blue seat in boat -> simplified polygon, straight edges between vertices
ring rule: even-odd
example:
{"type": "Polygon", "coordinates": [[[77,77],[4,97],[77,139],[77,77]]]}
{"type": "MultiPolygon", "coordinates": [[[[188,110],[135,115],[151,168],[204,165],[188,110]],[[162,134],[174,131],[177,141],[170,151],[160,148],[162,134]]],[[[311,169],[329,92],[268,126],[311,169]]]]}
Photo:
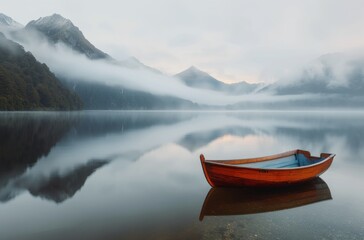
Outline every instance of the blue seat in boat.
{"type": "Polygon", "coordinates": [[[291,168],[305,166],[313,164],[318,162],[322,160],[321,158],[310,160],[306,158],[304,154],[295,154],[290,156],[278,159],[271,160],[267,161],[252,163],[243,164],[239,164],[239,166],[249,167],[256,168],[291,168]]]}

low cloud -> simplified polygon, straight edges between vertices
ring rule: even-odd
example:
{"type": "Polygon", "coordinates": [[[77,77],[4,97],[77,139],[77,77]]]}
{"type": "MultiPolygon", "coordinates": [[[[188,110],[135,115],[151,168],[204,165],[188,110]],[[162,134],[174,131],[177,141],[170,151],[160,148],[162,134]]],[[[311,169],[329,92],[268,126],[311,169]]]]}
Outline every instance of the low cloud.
{"type": "Polygon", "coordinates": [[[268,101],[274,99],[267,95],[256,95],[252,94],[240,96],[231,96],[214,91],[192,88],[187,86],[178,79],[174,77],[156,73],[145,68],[130,68],[118,62],[114,62],[107,60],[91,60],[61,43],[51,44],[43,38],[33,32],[24,32],[20,42],[25,48],[25,50],[32,52],[35,57],[41,62],[46,63],[49,67],[58,77],[74,81],[83,81],[104,84],[113,87],[125,88],[147,92],[158,95],[167,95],[189,100],[200,104],[217,105],[226,105],[249,100],[268,101]]]}
{"type": "MultiPolygon", "coordinates": [[[[187,86],[178,79],[174,77],[154,72],[146,68],[141,67],[135,68],[125,65],[121,62],[115,62],[108,60],[90,60],[86,56],[75,51],[61,43],[53,44],[49,43],[46,39],[33,32],[23,32],[21,40],[13,37],[13,40],[17,40],[41,62],[46,63],[49,67],[58,77],[75,82],[89,82],[102,84],[112,87],[123,88],[151,93],[151,94],[171,96],[192,101],[199,104],[221,106],[233,105],[237,103],[241,103],[245,106],[250,103],[260,103],[260,107],[265,104],[295,101],[304,101],[306,99],[313,99],[318,100],[323,97],[322,93],[342,93],[334,90],[337,89],[349,89],[352,81],[363,75],[364,55],[360,53],[343,55],[339,54],[325,55],[304,68],[297,69],[294,73],[280,80],[272,89],[279,88],[283,89],[282,94],[273,95],[274,91],[261,91],[255,93],[238,96],[234,96],[214,91],[192,88],[187,86]],[[318,87],[317,83],[323,83],[321,90],[321,85],[318,87]]],[[[346,93],[351,91],[345,90],[346,93]]]]}
{"type": "Polygon", "coordinates": [[[277,94],[303,94],[307,95],[307,93],[326,95],[333,94],[344,94],[354,96],[362,96],[362,89],[364,89],[364,54],[361,50],[356,52],[351,52],[327,54],[313,60],[309,63],[305,65],[292,70],[290,74],[282,78],[270,87],[269,88],[270,92],[274,92],[277,94]]]}

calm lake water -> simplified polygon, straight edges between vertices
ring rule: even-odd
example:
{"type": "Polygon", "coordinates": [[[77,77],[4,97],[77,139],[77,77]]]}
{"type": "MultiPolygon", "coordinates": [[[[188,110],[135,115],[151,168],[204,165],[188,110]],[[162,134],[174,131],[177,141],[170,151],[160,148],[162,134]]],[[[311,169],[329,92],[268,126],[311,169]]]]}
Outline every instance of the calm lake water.
{"type": "Polygon", "coordinates": [[[88,111],[68,113],[46,112],[24,113],[0,113],[0,239],[360,239],[364,238],[364,113],[354,112],[144,112],[88,111]],[[228,190],[218,191],[211,190],[203,175],[198,156],[203,152],[207,158],[221,159],[262,156],[298,148],[310,150],[315,156],[322,152],[337,153],[332,167],[316,181],[308,186],[298,186],[293,189],[261,192],[228,190]]]}

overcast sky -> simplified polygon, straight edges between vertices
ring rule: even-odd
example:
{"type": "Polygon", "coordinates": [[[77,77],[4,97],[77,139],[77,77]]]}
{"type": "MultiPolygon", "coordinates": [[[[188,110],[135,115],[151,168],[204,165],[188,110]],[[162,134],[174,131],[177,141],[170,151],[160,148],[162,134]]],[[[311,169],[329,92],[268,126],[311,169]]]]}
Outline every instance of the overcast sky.
{"type": "Polygon", "coordinates": [[[108,53],[115,58],[120,59],[133,55],[144,63],[170,74],[178,73],[191,65],[195,66],[226,82],[244,81],[273,81],[283,76],[299,66],[307,63],[324,54],[336,52],[356,51],[364,49],[364,1],[347,0],[343,1],[319,0],[294,1],[290,0],[285,1],[201,0],[135,0],[131,1],[113,0],[94,1],[90,0],[1,0],[1,11],[24,25],[31,20],[57,13],[71,20],[95,46],[108,53]]]}

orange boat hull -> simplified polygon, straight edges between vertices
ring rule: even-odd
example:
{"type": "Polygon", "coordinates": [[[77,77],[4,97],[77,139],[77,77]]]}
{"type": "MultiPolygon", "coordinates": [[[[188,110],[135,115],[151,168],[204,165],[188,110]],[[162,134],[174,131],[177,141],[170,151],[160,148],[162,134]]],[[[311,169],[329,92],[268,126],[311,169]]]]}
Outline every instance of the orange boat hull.
{"type": "MultiPolygon", "coordinates": [[[[319,176],[329,168],[335,155],[323,154],[322,155],[328,155],[325,160],[317,164],[311,166],[283,169],[285,168],[275,169],[253,168],[237,166],[233,164],[224,164],[223,161],[211,161],[205,160],[203,155],[200,156],[202,167],[206,178],[209,184],[213,187],[225,187],[232,186],[236,187],[243,186],[259,186],[263,187],[288,185],[307,181],[319,176]]],[[[229,160],[233,162],[238,160],[229,160]]],[[[299,152],[303,150],[295,150],[299,152]]]]}

